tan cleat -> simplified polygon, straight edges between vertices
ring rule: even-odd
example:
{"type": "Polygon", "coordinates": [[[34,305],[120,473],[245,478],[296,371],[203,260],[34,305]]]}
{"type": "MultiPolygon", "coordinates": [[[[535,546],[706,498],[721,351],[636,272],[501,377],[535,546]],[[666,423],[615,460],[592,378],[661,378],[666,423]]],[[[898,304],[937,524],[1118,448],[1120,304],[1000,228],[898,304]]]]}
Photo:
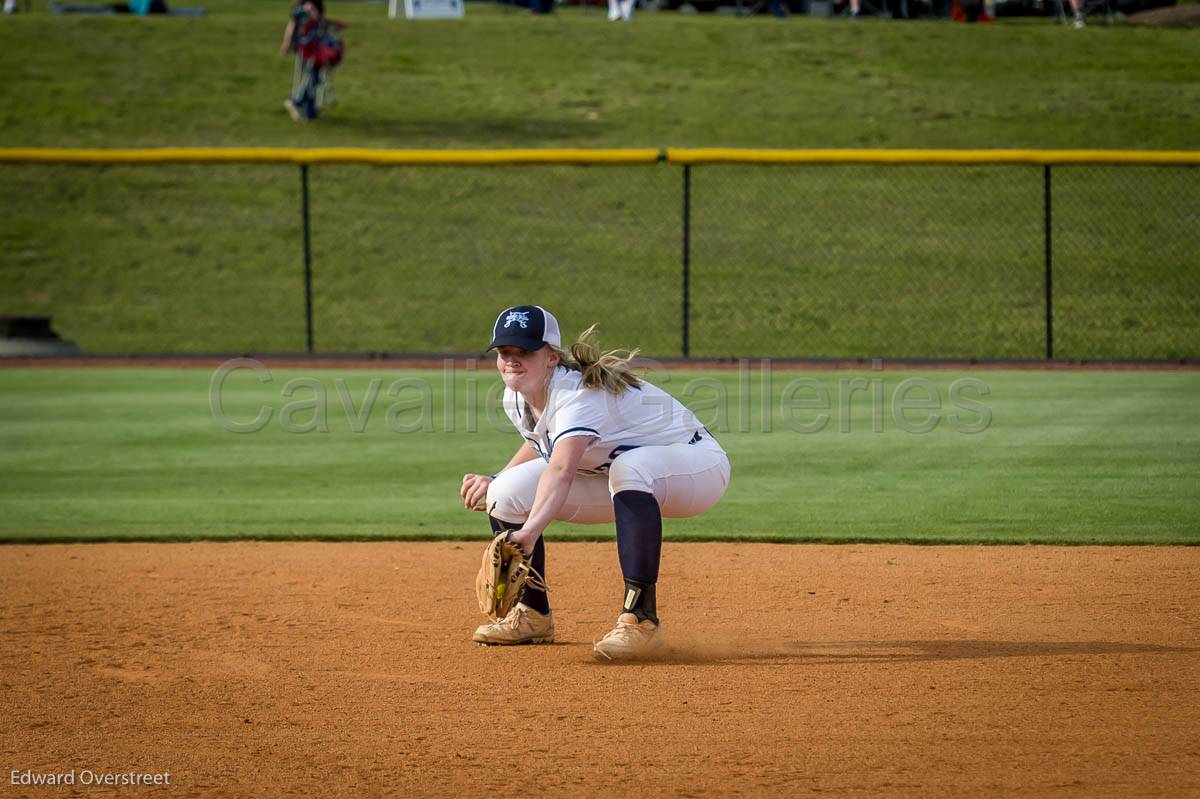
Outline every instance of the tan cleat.
{"type": "Polygon", "coordinates": [[[544,614],[520,604],[516,604],[506,617],[495,622],[478,627],[473,636],[473,641],[486,645],[508,645],[553,643],[555,636],[552,614],[544,614]]]}
{"type": "Polygon", "coordinates": [[[617,619],[616,626],[599,641],[594,643],[594,654],[597,659],[608,660],[634,659],[652,652],[661,644],[661,639],[658,635],[659,625],[649,619],[639,622],[636,615],[629,613],[623,613],[617,619]]]}

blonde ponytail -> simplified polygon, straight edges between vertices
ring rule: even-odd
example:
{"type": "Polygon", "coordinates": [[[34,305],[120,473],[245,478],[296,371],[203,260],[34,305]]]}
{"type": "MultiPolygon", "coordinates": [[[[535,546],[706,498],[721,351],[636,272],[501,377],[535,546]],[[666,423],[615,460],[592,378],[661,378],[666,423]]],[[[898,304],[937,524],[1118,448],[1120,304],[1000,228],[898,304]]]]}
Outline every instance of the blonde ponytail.
{"type": "Polygon", "coordinates": [[[622,395],[629,387],[641,387],[642,380],[632,372],[632,363],[640,350],[623,351],[617,350],[603,352],[594,340],[596,325],[592,325],[581,334],[568,352],[557,349],[562,365],[583,373],[582,386],[589,388],[601,388],[614,395],[622,395]]]}

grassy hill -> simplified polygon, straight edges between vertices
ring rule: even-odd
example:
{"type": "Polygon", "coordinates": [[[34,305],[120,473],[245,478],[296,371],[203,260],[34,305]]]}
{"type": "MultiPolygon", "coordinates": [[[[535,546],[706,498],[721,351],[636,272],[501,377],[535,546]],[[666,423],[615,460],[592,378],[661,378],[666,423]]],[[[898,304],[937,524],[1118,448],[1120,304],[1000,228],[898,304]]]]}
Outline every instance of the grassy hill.
{"type": "MultiPolygon", "coordinates": [[[[805,147],[1035,147],[1190,148],[1200,127],[1200,40],[1187,31],[1094,27],[1075,32],[1040,18],[989,25],[641,13],[632,24],[609,24],[597,9],[568,8],[544,18],[503,6],[471,4],[465,21],[389,21],[380,3],[330,3],[330,15],[347,21],[348,57],[336,80],[339,105],[316,123],[296,124],[281,107],[293,74],[291,61],[278,55],[286,2],[206,2],[203,18],[139,18],[34,14],[0,18],[9,66],[0,118],[4,146],[329,145],[428,148],[702,146],[805,147]]],[[[1041,172],[1035,169],[731,169],[698,169],[694,179],[692,353],[699,355],[828,355],[1037,358],[1043,353],[1041,172]]],[[[474,351],[476,335],[446,320],[488,318],[498,306],[536,299],[556,309],[569,332],[599,321],[613,345],[638,345],[655,356],[680,353],[680,172],[664,166],[616,169],[397,169],[326,167],[312,169],[316,347],[325,351],[474,351]]],[[[0,167],[0,313],[52,313],[61,332],[92,352],[275,351],[304,349],[298,178],[293,167],[0,167]]],[[[1064,170],[1057,181],[1056,244],[1062,357],[1178,358],[1198,354],[1195,170],[1064,170]]]]}
{"type": "Polygon", "coordinates": [[[285,2],[192,0],[210,11],[200,19],[32,15],[5,18],[7,76],[0,134],[7,146],[324,145],[399,147],[624,146],[1190,148],[1200,121],[1200,83],[1195,79],[1200,43],[1189,31],[1094,27],[1075,32],[1039,18],[975,26],[936,22],[840,21],[643,13],[631,25],[609,24],[597,9],[568,8],[543,18],[500,5],[470,4],[465,22],[387,20],[384,4],[330,2],[330,16],[347,21],[347,59],[336,80],[340,105],[320,125],[296,125],[280,105],[290,86],[292,64],[277,53],[286,16],[285,2]]]}

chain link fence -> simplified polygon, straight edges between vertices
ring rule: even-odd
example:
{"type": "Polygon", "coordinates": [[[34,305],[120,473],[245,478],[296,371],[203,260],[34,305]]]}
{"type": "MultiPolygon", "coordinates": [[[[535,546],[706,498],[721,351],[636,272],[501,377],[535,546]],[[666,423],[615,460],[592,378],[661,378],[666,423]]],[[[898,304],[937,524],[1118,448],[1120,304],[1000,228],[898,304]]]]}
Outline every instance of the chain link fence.
{"type": "Polygon", "coordinates": [[[57,333],[78,343],[85,353],[173,353],[305,350],[304,277],[300,245],[299,184],[295,167],[265,165],[43,166],[0,166],[0,314],[51,315],[57,333]]]}
{"type": "Polygon", "coordinates": [[[495,312],[506,305],[534,302],[553,309],[568,336],[598,322],[605,346],[639,347],[648,356],[993,359],[1174,360],[1200,357],[1200,169],[1193,166],[1078,165],[808,164],[396,166],[263,164],[115,165],[0,164],[0,314],[53,315],[56,329],[91,354],[306,352],[476,354],[484,347],[495,312]]]}
{"type": "Polygon", "coordinates": [[[1054,214],[1052,224],[1054,335],[1054,353],[1073,358],[1154,359],[1195,358],[1200,351],[1200,169],[1146,167],[1070,166],[1054,168],[1052,177],[1054,214]]]}
{"type": "Polygon", "coordinates": [[[694,354],[710,355],[1039,358],[1043,333],[1040,180],[1031,167],[857,166],[770,167],[717,165],[693,167],[694,354]]]}
{"type": "Polygon", "coordinates": [[[680,352],[680,223],[678,171],[638,166],[590,167],[466,167],[446,168],[331,166],[311,169],[315,344],[318,350],[476,353],[487,346],[495,313],[507,306],[536,302],[554,310],[567,336],[599,322],[603,339],[616,345],[640,345],[647,353],[668,354],[680,352]],[[333,192],[332,187],[353,187],[353,192],[333,192]]]}

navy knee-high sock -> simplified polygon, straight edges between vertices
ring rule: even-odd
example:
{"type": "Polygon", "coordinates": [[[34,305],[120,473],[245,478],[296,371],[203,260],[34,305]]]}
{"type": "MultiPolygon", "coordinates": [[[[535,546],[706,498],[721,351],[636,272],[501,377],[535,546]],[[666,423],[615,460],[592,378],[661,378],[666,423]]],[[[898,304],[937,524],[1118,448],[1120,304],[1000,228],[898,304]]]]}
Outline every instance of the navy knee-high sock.
{"type": "Polygon", "coordinates": [[[656,587],[661,556],[662,526],[661,511],[654,495],[647,492],[628,490],[617,492],[613,497],[618,553],[625,582],[623,613],[633,613],[640,620],[650,620],[658,624],[656,606],[656,587]]]}
{"type": "MultiPolygon", "coordinates": [[[[521,599],[521,603],[541,613],[546,614],[550,612],[548,597],[545,591],[535,589],[527,585],[521,599]]],[[[544,536],[538,538],[530,562],[533,569],[545,579],[545,551],[544,536]]],[[[516,530],[521,528],[522,524],[506,522],[489,515],[489,520],[494,534],[507,530],[516,530]]]]}

